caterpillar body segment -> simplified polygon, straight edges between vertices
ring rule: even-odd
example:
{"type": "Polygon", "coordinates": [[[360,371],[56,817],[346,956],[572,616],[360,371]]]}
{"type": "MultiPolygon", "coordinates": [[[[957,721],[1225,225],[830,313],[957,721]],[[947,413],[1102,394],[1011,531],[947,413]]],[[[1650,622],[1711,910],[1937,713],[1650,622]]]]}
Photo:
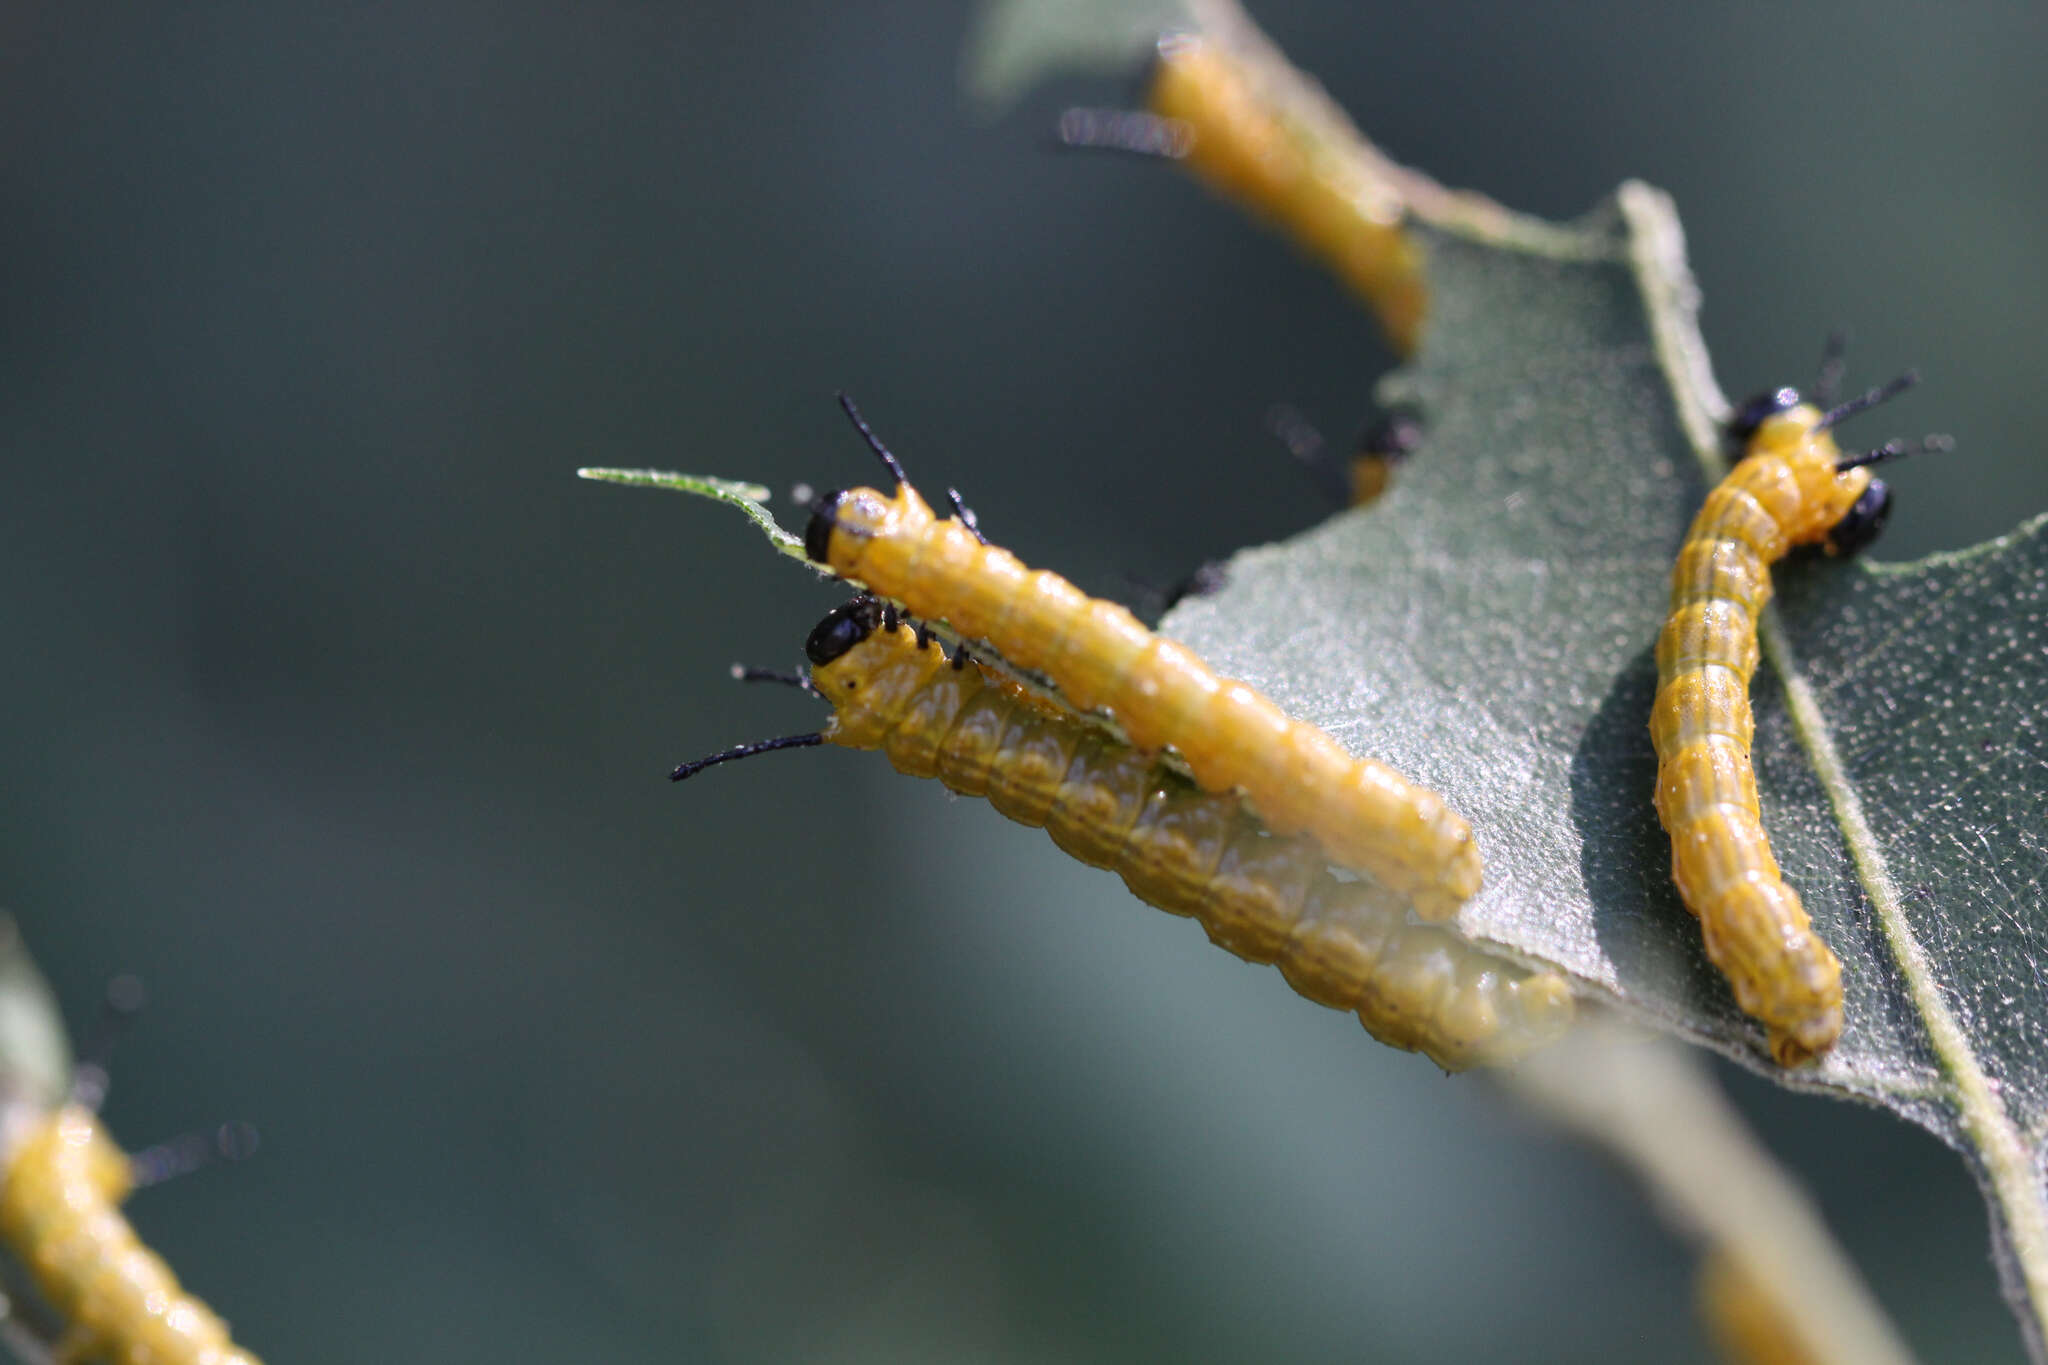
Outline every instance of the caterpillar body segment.
{"type": "Polygon", "coordinates": [[[1274,834],[1309,833],[1333,863],[1366,874],[1407,897],[1424,919],[1446,920],[1480,888],[1483,867],[1468,824],[1437,795],[1376,760],[1355,757],[1319,728],[1293,719],[1271,700],[1242,682],[1219,677],[1193,650],[1151,632],[1124,606],[1090,597],[1054,572],[1029,569],[1007,550],[982,543],[958,518],[940,520],[862,423],[861,430],[899,476],[894,497],[863,487],[832,494],[816,506],[805,540],[812,559],[929,619],[943,619],[964,636],[989,640],[1013,665],[1049,676],[1075,708],[1107,710],[1139,749],[1176,748],[1199,785],[1212,793],[1241,789],[1274,834]]]}
{"type": "Polygon", "coordinates": [[[68,1323],[55,1355],[61,1362],[106,1361],[118,1365],[260,1365],[255,1356],[233,1345],[226,1322],[182,1288],[165,1261],[144,1245],[118,1208],[136,1183],[134,1167],[90,1109],[76,1102],[61,1106],[28,1132],[7,1158],[0,1198],[0,1237],[19,1256],[45,1297],[68,1323]]]}
{"type": "Polygon", "coordinates": [[[1146,755],[979,664],[961,667],[868,598],[832,613],[810,637],[811,684],[835,709],[821,739],[848,748],[881,750],[905,774],[937,778],[959,794],[984,797],[1012,821],[1044,828],[1058,846],[1080,861],[1115,871],[1140,900],[1199,921],[1214,942],[1246,960],[1277,965],[1294,990],[1324,1005],[1355,1012],[1373,1036],[1395,1047],[1423,1052],[1447,1070],[1507,1062],[1562,1033],[1574,1014],[1572,992],[1554,972],[1530,973],[1432,925],[1409,923],[1402,898],[1369,881],[1338,879],[1314,840],[1268,834],[1235,797],[1199,791],[1146,755]]]}
{"type": "Polygon", "coordinates": [[[1428,308],[1422,251],[1404,225],[1405,209],[1392,187],[1377,180],[1291,120],[1262,92],[1254,72],[1221,45],[1196,35],[1174,35],[1161,40],[1147,98],[1149,112],[1180,124],[1188,134],[1174,154],[1216,192],[1267,217],[1325,265],[1374,309],[1390,341],[1403,356],[1413,351],[1428,308]]]}
{"type": "Polygon", "coordinates": [[[1863,455],[1844,456],[1831,433],[1836,422],[1911,383],[1911,377],[1827,412],[1786,387],[1746,403],[1729,426],[1729,438],[1742,457],[1708,496],[1683,540],[1672,574],[1669,617],[1655,648],[1660,683],[1649,724],[1660,767],[1654,805],[1673,842],[1673,879],[1688,908],[1700,918],[1708,956],[1727,977],[1740,1008],[1765,1025],[1774,1059],[1788,1068],[1814,1060],[1833,1046],[1843,1025],[1840,960],[1813,931],[1798,894],[1784,881],[1763,829],[1751,757],[1754,724],[1748,687],[1759,659],[1756,618],[1772,594],[1771,565],[1798,546],[1821,544],[1831,553],[1852,553],[1875,537],[1889,510],[1890,492],[1865,466],[1907,450],[1896,442],[1863,455]]]}

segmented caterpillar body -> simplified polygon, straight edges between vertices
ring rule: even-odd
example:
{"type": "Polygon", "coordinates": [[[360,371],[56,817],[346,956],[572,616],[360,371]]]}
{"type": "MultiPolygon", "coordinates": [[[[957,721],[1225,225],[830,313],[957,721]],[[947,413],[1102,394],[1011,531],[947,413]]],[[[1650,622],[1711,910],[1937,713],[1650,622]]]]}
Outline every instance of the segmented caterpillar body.
{"type": "Polygon", "coordinates": [[[1263,213],[1318,258],[1373,307],[1393,345],[1404,354],[1413,350],[1427,310],[1427,296],[1421,249],[1404,226],[1405,208],[1395,193],[1291,121],[1261,93],[1255,74],[1223,47],[1197,35],[1177,35],[1161,40],[1146,105],[1153,114],[1182,123],[1189,133],[1178,157],[1217,192],[1263,213]]]}
{"type": "MultiPolygon", "coordinates": [[[[1403,900],[1371,882],[1339,880],[1313,840],[1269,835],[1235,797],[1209,794],[1077,716],[976,663],[963,667],[869,598],[828,615],[807,641],[812,687],[835,708],[822,734],[792,739],[883,751],[901,773],[938,779],[959,794],[983,797],[1012,821],[1043,828],[1071,857],[1116,872],[1137,897],[1161,909],[1198,919],[1214,943],[1249,961],[1276,964],[1295,991],[1324,1005],[1355,1012],[1372,1036],[1395,1047],[1423,1052],[1447,1070],[1504,1063],[1559,1035],[1574,1017],[1571,991],[1556,973],[1530,973],[1432,925],[1409,923],[1403,900]]],[[[679,776],[762,747],[745,746],[677,770],[679,776]]]]}
{"type": "Polygon", "coordinates": [[[89,1108],[75,1102],[63,1105],[27,1133],[8,1158],[0,1191],[0,1237],[24,1262],[42,1293],[66,1320],[68,1329],[56,1352],[60,1361],[104,1360],[120,1365],[259,1365],[256,1357],[234,1346],[225,1322],[181,1287],[167,1263],[144,1245],[117,1207],[134,1186],[133,1166],[89,1108]]]}
{"type": "Polygon", "coordinates": [[[1831,553],[1851,553],[1875,537],[1889,510],[1889,490],[1864,466],[1906,450],[1896,442],[1862,455],[1844,456],[1830,432],[1836,422],[1911,383],[1911,377],[1825,413],[1786,387],[1746,403],[1729,426],[1729,440],[1743,452],[1730,474],[1708,496],[1686,535],[1673,571],[1670,615],[1656,647],[1660,684],[1649,725],[1659,763],[1656,809],[1673,842],[1673,879],[1687,906],[1700,918],[1708,956],[1728,979],[1740,1008],[1766,1026],[1773,1055],[1782,1066],[1800,1065],[1832,1048],[1842,1026],[1841,964],[1814,932],[1798,895],[1785,883],[1763,831],[1750,751],[1754,725],[1747,687],[1758,662],[1757,616],[1771,595],[1770,566],[1798,545],[1825,544],[1831,553]]]}
{"type": "Polygon", "coordinates": [[[1056,573],[1026,568],[1012,553],[985,543],[968,517],[940,520],[904,476],[900,467],[847,402],[847,412],[899,481],[893,498],[867,487],[831,493],[817,505],[805,538],[809,557],[932,620],[943,619],[964,636],[986,639],[1014,665],[1048,675],[1076,708],[1108,710],[1139,750],[1175,747],[1202,788],[1216,793],[1240,788],[1275,834],[1309,833],[1332,861],[1411,897],[1417,913],[1433,921],[1451,917],[1482,885],[1481,861],[1468,824],[1443,799],[1382,762],[1352,756],[1326,732],[1290,717],[1275,703],[1243,682],[1219,677],[1193,650],[1152,633],[1121,605],[1089,597],[1056,573]]]}

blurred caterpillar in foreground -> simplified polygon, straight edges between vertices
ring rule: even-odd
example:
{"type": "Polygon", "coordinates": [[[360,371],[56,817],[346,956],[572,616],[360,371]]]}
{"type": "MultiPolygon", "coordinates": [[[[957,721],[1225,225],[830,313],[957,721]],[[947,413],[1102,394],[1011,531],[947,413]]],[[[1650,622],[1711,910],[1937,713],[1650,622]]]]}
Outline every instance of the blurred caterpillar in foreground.
{"type": "Polygon", "coordinates": [[[1218,945],[1249,961],[1276,964],[1295,991],[1326,1006],[1355,1011],[1372,1036],[1395,1047],[1423,1052],[1447,1070],[1507,1062],[1561,1034],[1574,1015],[1572,992],[1554,972],[1530,973],[1440,928],[1409,923],[1401,900],[1368,881],[1339,881],[1312,840],[1268,835],[1232,796],[1208,794],[1082,719],[958,654],[954,660],[874,599],[863,597],[829,614],[807,639],[811,679],[748,674],[808,687],[835,708],[824,731],[746,745],[680,766],[672,775],[679,780],[718,763],[777,749],[831,743],[857,749],[881,749],[904,774],[938,778],[958,794],[985,797],[1010,820],[1043,828],[1062,849],[1085,864],[1113,869],[1139,898],[1170,913],[1195,917],[1218,945]]]}
{"type": "Polygon", "coordinates": [[[260,1365],[255,1356],[234,1346],[226,1323],[198,1299],[183,1290],[165,1260],[145,1246],[117,1207],[139,1183],[137,1165],[108,1135],[94,1110],[104,1088],[104,1073],[95,1067],[80,1067],[72,1098],[31,1127],[5,1156],[0,1186],[0,1237],[23,1263],[44,1296],[67,1323],[53,1356],[60,1363],[103,1360],[115,1365],[260,1365]]]}
{"type": "Polygon", "coordinates": [[[1702,1260],[1695,1282],[1696,1308],[1709,1334],[1727,1365],[1820,1365],[1826,1357],[1814,1352],[1800,1333],[1798,1322],[1786,1313],[1775,1290],[1760,1280],[1727,1249],[1711,1248],[1702,1260]]]}
{"type": "Polygon", "coordinates": [[[941,522],[909,482],[901,466],[842,394],[840,402],[860,433],[898,482],[893,498],[867,487],[830,493],[815,504],[804,542],[810,558],[931,620],[944,620],[963,636],[988,640],[1012,665],[1046,674],[1077,709],[1107,709],[1139,750],[1177,749],[1198,784],[1214,793],[1240,788],[1275,834],[1310,833],[1330,860],[1411,897],[1417,913],[1430,920],[1446,920],[1481,887],[1482,862],[1468,824],[1440,797],[1382,762],[1353,756],[1321,729],[1290,717],[1274,702],[1242,682],[1219,677],[1196,653],[1147,629],[1124,606],[1088,597],[1057,573],[1029,570],[1010,552],[989,545],[950,489],[957,516],[941,522]]]}
{"type": "MultiPolygon", "coordinates": [[[[1762,827],[1750,752],[1754,725],[1747,687],[1758,662],[1757,617],[1772,593],[1769,566],[1798,545],[1824,544],[1831,554],[1853,553],[1876,537],[1889,511],[1890,492],[1865,466],[1915,449],[1896,441],[1860,454],[1843,455],[1831,433],[1841,420],[1885,400],[1914,381],[1910,375],[1824,412],[1787,386],[1751,399],[1731,419],[1726,437],[1741,459],[1707,498],[1686,535],[1673,570],[1670,615],[1655,647],[1660,682],[1649,725],[1659,762],[1655,807],[1673,842],[1673,882],[1701,925],[1708,956],[1729,980],[1739,1007],[1765,1025],[1773,1058],[1788,1068],[1817,1058],[1833,1046],[1842,1028],[1841,964],[1814,932],[1799,897],[1783,880],[1762,827]]],[[[1822,389],[1838,370],[1837,344],[1832,343],[1822,389]]]]}
{"type": "Polygon", "coordinates": [[[1217,192],[1267,217],[1325,264],[1374,309],[1391,344],[1403,355],[1413,352],[1428,306],[1421,249],[1405,226],[1405,207],[1395,187],[1346,156],[1328,134],[1300,125],[1261,89],[1257,69],[1219,44],[1194,34],[1179,34],[1160,39],[1146,102],[1148,112],[1076,109],[1063,115],[1058,134],[1065,145],[1136,152],[1179,160],[1217,192]]]}

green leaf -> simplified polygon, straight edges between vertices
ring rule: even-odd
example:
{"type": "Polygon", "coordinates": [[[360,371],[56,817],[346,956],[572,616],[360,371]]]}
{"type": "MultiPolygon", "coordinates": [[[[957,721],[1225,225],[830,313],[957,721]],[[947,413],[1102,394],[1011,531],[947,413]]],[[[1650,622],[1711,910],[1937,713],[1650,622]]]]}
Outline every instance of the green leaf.
{"type": "Polygon", "coordinates": [[[1781,864],[1844,966],[1846,1032],[1821,1066],[1787,1074],[1769,1063],[1759,1030],[1737,1011],[1669,880],[1669,845],[1649,805],[1656,767],[1646,731],[1669,564],[1692,513],[1723,470],[1715,432],[1729,405],[1714,383],[1693,316],[1696,298],[1675,213],[1660,192],[1631,183],[1608,210],[1563,233],[1389,166],[1226,0],[1190,0],[1206,33],[1270,68],[1271,85],[1322,149],[1398,181],[1429,248],[1430,322],[1419,354],[1381,384],[1381,398],[1422,407],[1429,440],[1392,495],[1285,544],[1238,555],[1221,596],[1182,604],[1165,628],[1349,744],[1435,784],[1471,819],[1488,860],[1488,887],[1459,920],[1469,936],[1563,970],[1624,1013],[1716,1048],[1785,1084],[1866,1098],[1925,1126],[1965,1153],[1994,1210],[2002,1275],[2037,1359],[2048,1292],[2048,1193],[2041,1176],[2048,1129],[2048,998],[2037,888],[2048,869],[2048,771],[2040,718],[2048,712],[2048,519],[1972,551],[1897,567],[1796,556],[1774,574],[1780,598],[1762,617],[1755,760],[1766,826],[1781,864]]]}
{"type": "Polygon", "coordinates": [[[1691,333],[1681,265],[1655,247],[1676,233],[1661,195],[1635,185],[1588,232],[1616,231],[1616,260],[1572,263],[1433,234],[1430,275],[1434,321],[1421,352],[1381,392],[1422,406],[1429,439],[1390,497],[1284,544],[1238,555],[1224,593],[1177,609],[1166,629],[1360,752],[1383,758],[1442,791],[1472,822],[1487,859],[1487,887],[1460,916],[1468,935],[1561,970],[1627,1014],[1713,1047],[1789,1085],[1848,1094],[1893,1108],[1966,1152],[2026,1263],[2041,1267],[2048,1216],[2037,1171],[2048,1112],[2048,1000],[2037,964],[2048,952],[2036,888],[2048,871],[2048,750],[2039,720],[2048,709],[2048,543],[2041,521],[1973,552],[1897,567],[1800,555],[1778,565],[1779,602],[1764,615],[1754,754],[1766,827],[1783,868],[1844,965],[1846,1030],[1821,1066],[1788,1074],[1770,1064],[1759,1029],[1737,1010],[1669,879],[1670,846],[1650,806],[1656,766],[1647,731],[1669,568],[1685,528],[1720,466],[1692,415],[1727,407],[1670,333],[1691,333]]]}
{"type": "Polygon", "coordinates": [[[647,469],[587,467],[576,470],[578,477],[591,480],[665,489],[700,496],[737,508],[760,528],[778,552],[809,565],[801,539],[783,530],[766,506],[772,494],[766,487],[749,482],[647,469]]]}

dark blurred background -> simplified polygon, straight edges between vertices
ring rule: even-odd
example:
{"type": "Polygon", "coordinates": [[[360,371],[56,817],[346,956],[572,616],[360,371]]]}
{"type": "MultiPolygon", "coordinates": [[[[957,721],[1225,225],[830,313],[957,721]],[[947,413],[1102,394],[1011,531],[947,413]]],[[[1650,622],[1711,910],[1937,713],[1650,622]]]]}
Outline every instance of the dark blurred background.
{"type": "MultiPolygon", "coordinates": [[[[131,1146],[230,1114],[260,1123],[261,1157],[138,1200],[139,1224],[269,1360],[1150,1361],[1705,1358],[1689,1310],[1691,1259],[1618,1175],[1468,1081],[1384,1049],[987,810],[843,751],[785,755],[670,788],[673,761],[818,720],[805,698],[733,685],[731,660],[787,665],[832,592],[768,554],[737,515],[674,496],[577,482],[578,464],[650,465],[826,485],[872,473],[830,400],[845,385],[927,483],[959,482],[1002,541],[1104,593],[1312,524],[1325,510],[1258,428],[1283,398],[1347,437],[1387,356],[1369,319],[1284,245],[1165,169],[1047,152],[1059,106],[1124,98],[1116,81],[1066,81],[992,123],[971,118],[955,85],[969,12],[946,5],[31,4],[0,2],[0,688],[0,891],[80,1026],[111,972],[145,973],[157,1001],[118,1064],[110,1120],[131,1146]]],[[[1570,216],[1631,175],[1676,193],[1707,302],[1704,327],[1731,392],[1807,376],[1829,327],[1852,326],[1857,379],[1926,368],[1890,426],[1955,431],[1959,453],[1900,467],[1890,557],[1973,543],[2048,505],[2039,431],[2048,20],[2020,3],[1382,8],[1271,0],[1256,14],[1396,156],[1527,210],[1570,216]]],[[[1972,1183],[1936,1141],[1886,1116],[1728,1078],[1929,1360],[2017,1360],[1972,1183]]]]}

